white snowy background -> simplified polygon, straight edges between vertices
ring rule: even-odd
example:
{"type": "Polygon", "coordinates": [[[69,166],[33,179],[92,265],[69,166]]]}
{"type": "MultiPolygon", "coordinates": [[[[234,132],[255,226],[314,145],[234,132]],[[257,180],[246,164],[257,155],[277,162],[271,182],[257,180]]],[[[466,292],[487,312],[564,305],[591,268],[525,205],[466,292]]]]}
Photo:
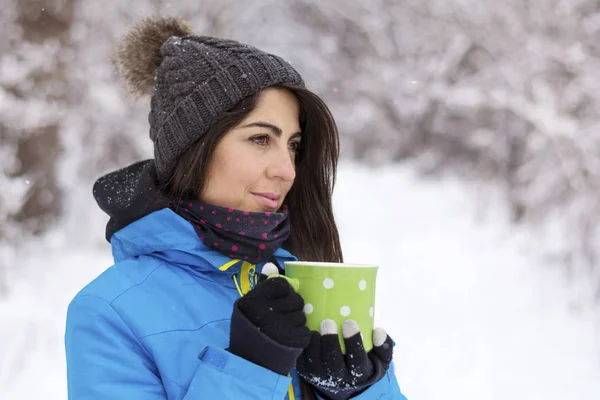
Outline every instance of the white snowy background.
{"type": "Polygon", "coordinates": [[[340,127],[342,154],[334,205],[347,261],[380,264],[376,321],[396,339],[396,370],[402,389],[409,399],[515,400],[600,400],[600,268],[598,260],[600,216],[600,45],[600,7],[595,0],[339,0],[315,1],[167,0],[2,0],[0,18],[0,400],[65,399],[66,391],[63,340],[66,306],[80,288],[111,265],[110,249],[103,238],[106,217],[96,208],[91,193],[92,183],[100,174],[152,155],[147,123],[148,103],[128,99],[108,60],[129,25],[156,12],[186,17],[197,32],[239,39],[283,56],[299,69],[311,87],[328,101],[340,127]]]}

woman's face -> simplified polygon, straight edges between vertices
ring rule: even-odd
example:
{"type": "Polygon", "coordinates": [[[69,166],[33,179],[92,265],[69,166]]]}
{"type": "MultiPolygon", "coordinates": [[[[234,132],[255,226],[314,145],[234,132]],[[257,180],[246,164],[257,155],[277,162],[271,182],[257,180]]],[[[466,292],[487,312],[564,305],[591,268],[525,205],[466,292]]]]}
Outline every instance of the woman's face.
{"type": "Polygon", "coordinates": [[[301,140],[299,121],[299,105],[293,94],[287,90],[278,88],[267,88],[261,92],[256,108],[237,126],[225,134],[216,147],[208,163],[205,188],[200,198],[202,202],[222,207],[257,212],[275,212],[280,208],[295,179],[295,160],[296,150],[301,140]]]}

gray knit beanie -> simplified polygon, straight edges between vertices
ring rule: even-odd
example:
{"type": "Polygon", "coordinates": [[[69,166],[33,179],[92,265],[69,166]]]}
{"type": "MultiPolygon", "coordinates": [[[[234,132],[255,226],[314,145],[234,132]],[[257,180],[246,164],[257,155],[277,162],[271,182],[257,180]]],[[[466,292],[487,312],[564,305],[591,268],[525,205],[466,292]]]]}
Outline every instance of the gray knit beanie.
{"type": "Polygon", "coordinates": [[[138,97],[151,95],[151,110],[149,115],[150,137],[154,143],[155,162],[159,181],[164,183],[170,178],[181,155],[194,143],[201,138],[218,116],[230,109],[246,97],[267,87],[283,83],[305,86],[301,76],[289,63],[277,56],[235,41],[213,37],[193,35],[185,20],[174,18],[159,17],[146,19],[134,27],[123,40],[119,49],[112,59],[126,82],[131,93],[138,97]]]}

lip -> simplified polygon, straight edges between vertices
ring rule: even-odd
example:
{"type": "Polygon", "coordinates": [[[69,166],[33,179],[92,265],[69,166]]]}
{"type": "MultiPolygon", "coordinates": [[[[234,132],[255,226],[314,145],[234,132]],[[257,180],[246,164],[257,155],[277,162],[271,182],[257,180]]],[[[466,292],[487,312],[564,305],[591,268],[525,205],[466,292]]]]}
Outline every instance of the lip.
{"type": "Polygon", "coordinates": [[[281,196],[280,194],[264,192],[265,193],[252,193],[256,195],[265,197],[272,200],[277,201],[281,198],[281,196]]]}
{"type": "Polygon", "coordinates": [[[278,207],[278,201],[281,197],[281,195],[273,193],[253,193],[256,197],[258,201],[270,210],[276,210],[278,207]]]}

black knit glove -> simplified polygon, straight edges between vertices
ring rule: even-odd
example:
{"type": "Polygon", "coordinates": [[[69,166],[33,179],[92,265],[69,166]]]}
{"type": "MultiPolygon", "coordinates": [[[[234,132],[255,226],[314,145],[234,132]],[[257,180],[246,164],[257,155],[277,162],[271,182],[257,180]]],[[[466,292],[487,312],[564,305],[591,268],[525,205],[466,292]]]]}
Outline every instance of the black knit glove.
{"type": "Polygon", "coordinates": [[[235,302],[231,320],[230,342],[229,351],[249,361],[264,367],[282,375],[287,375],[296,364],[297,359],[305,347],[309,344],[311,336],[310,331],[306,326],[306,318],[303,312],[304,302],[301,296],[295,292],[288,282],[283,278],[262,279],[253,290],[235,302]]]}
{"type": "Polygon", "coordinates": [[[342,329],[346,350],[345,356],[341,351],[336,323],[332,320],[325,320],[321,325],[321,334],[312,331],[311,343],[298,359],[297,370],[300,376],[315,388],[322,397],[333,400],[345,400],[360,393],[384,377],[393,359],[393,341],[383,329],[378,328],[373,331],[373,348],[369,353],[365,351],[357,323],[351,320],[345,322],[342,329]]]}

